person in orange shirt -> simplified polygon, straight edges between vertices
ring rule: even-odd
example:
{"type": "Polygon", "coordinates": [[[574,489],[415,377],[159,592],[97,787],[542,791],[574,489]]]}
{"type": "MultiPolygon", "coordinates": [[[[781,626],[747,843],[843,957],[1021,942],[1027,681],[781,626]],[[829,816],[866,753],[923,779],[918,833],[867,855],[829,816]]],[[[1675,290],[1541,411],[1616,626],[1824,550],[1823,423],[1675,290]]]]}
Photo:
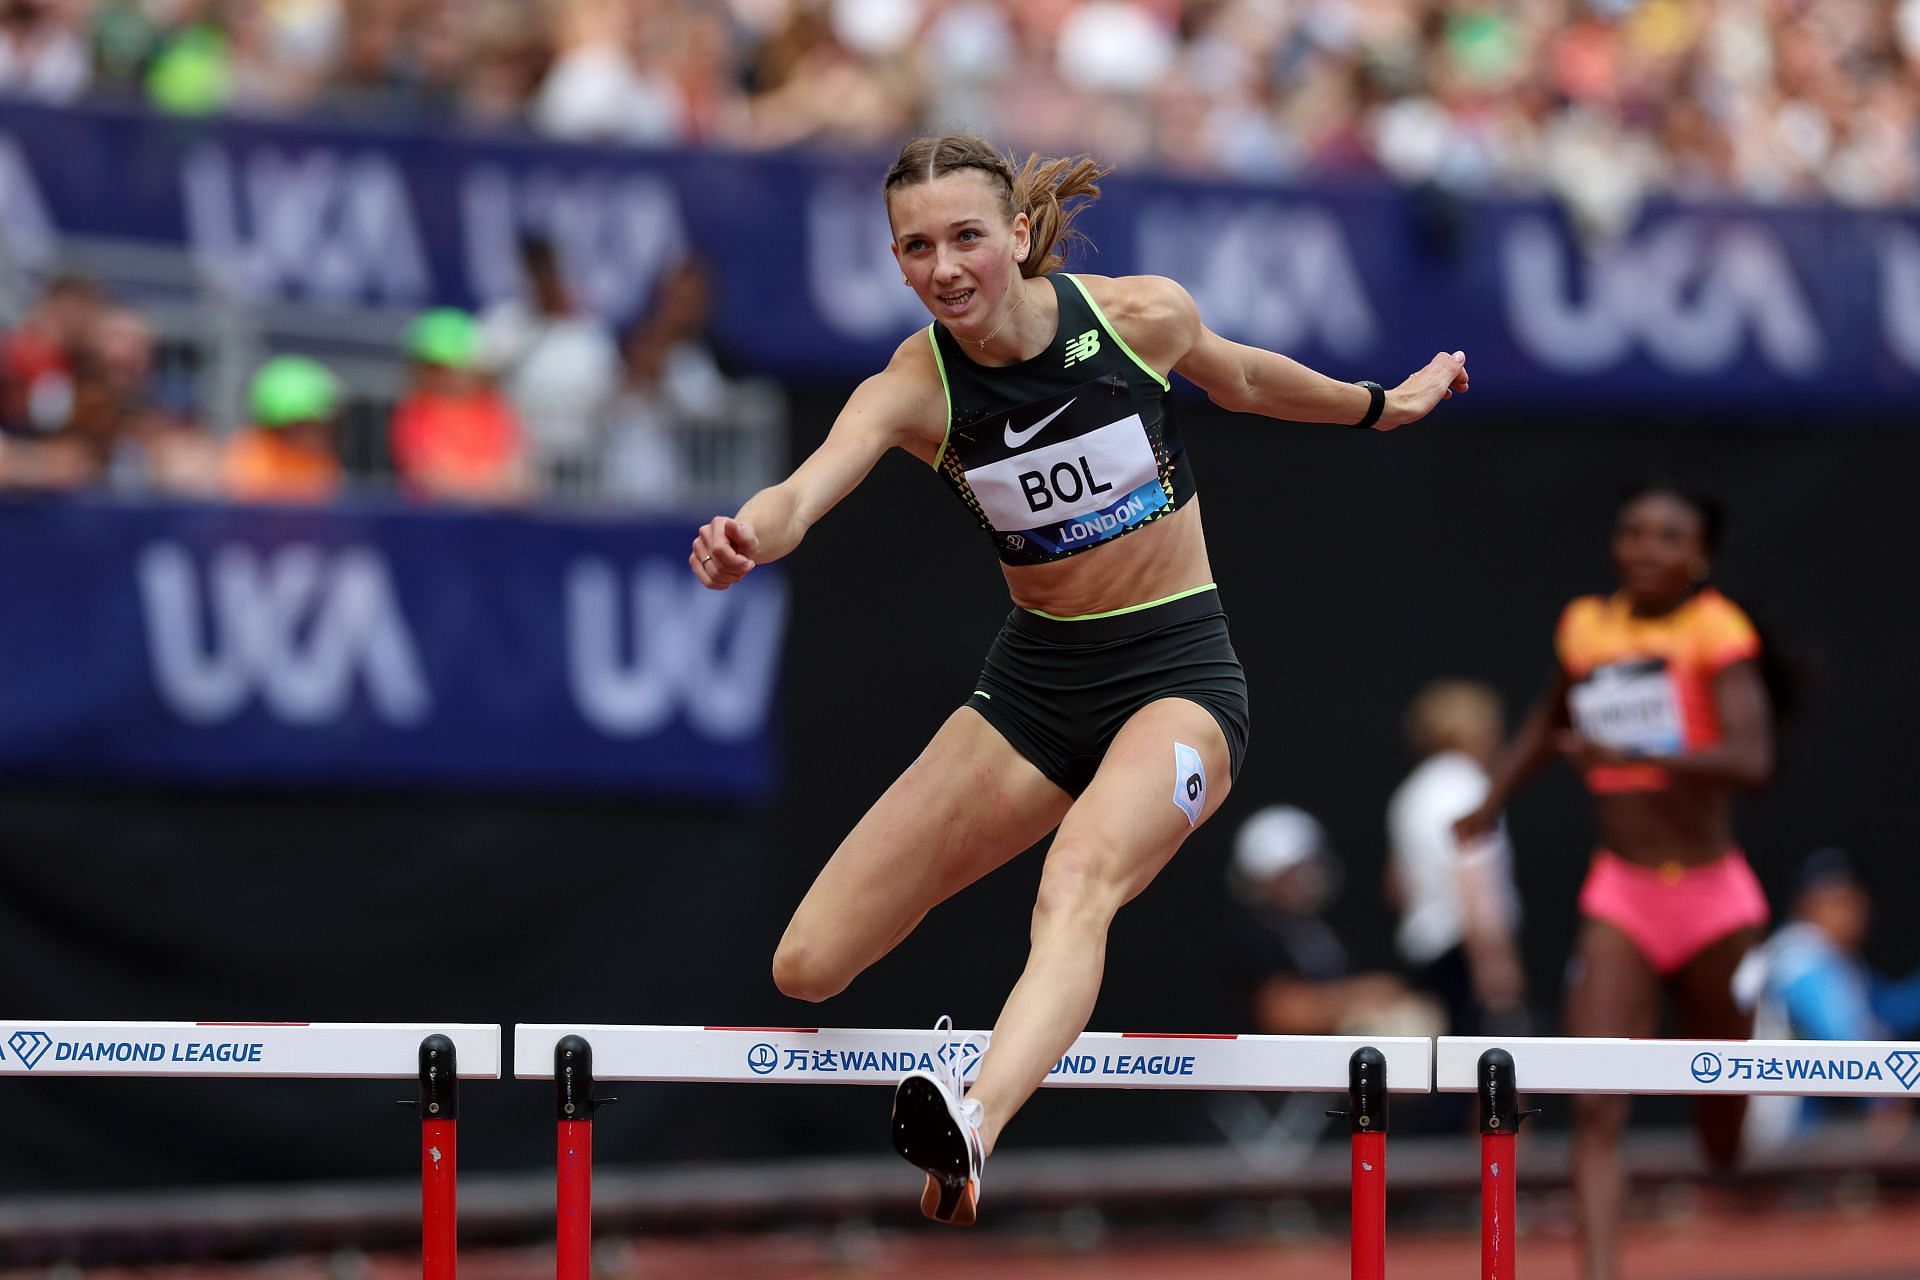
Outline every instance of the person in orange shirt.
{"type": "MultiPolygon", "coordinates": [[[[1572,1036],[1645,1037],[1656,1034],[1661,992],[1671,996],[1684,1036],[1748,1039],[1753,1017],[1733,997],[1732,976],[1769,919],[1765,896],[1732,833],[1732,793],[1765,785],[1774,767],[1772,708],[1760,667],[1761,639],[1742,609],[1707,583],[1723,520],[1716,502],[1666,485],[1636,490],[1620,509],[1611,545],[1620,588],[1614,595],[1576,598],[1564,611],[1556,637],[1558,664],[1553,683],[1499,763],[1486,802],[1455,826],[1460,838],[1487,835],[1519,786],[1560,754],[1580,772],[1594,801],[1602,839],[1578,901],[1582,920],[1569,973],[1565,1024],[1572,1036]]],[[[1577,1097],[1573,1173],[1585,1276],[1608,1280],[1616,1274],[1617,1232],[1627,1183],[1618,1148],[1630,1101],[1624,1096],[1577,1097]]],[[[1731,1166],[1738,1154],[1747,1098],[1723,1094],[1696,1100],[1696,1122],[1708,1160],[1716,1170],[1731,1166]]]]}
{"type": "Polygon", "coordinates": [[[526,492],[522,427],[506,399],[479,371],[479,331],[471,314],[452,308],[438,308],[418,316],[406,329],[406,349],[413,363],[412,383],[406,396],[395,406],[389,427],[389,449],[403,489],[415,497],[469,503],[499,503],[516,501],[526,492]]]}
{"type": "Polygon", "coordinates": [[[236,433],[225,446],[220,459],[221,490],[228,498],[244,502],[325,502],[337,496],[343,484],[343,472],[334,443],[334,426],[340,402],[340,382],[325,365],[304,356],[284,355],[269,359],[256,373],[250,385],[249,401],[252,424],[236,433]]]}

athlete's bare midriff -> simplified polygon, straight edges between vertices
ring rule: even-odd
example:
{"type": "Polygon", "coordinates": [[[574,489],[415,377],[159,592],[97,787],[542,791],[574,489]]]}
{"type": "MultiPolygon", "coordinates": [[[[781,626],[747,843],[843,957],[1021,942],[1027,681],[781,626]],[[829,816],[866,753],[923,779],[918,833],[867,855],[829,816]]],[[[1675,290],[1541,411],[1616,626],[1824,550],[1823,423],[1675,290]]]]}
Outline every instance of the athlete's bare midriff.
{"type": "Polygon", "coordinates": [[[1060,617],[1074,617],[1117,610],[1162,599],[1212,582],[1197,496],[1179,510],[1116,539],[1066,559],[1039,565],[1001,565],[1015,605],[1060,617]]]}
{"type": "Polygon", "coordinates": [[[1593,796],[1601,845],[1631,863],[1652,867],[1673,863],[1689,866],[1708,864],[1725,854],[1733,842],[1730,798],[1727,789],[1719,785],[1673,780],[1664,790],[1597,795],[1593,796]]]}

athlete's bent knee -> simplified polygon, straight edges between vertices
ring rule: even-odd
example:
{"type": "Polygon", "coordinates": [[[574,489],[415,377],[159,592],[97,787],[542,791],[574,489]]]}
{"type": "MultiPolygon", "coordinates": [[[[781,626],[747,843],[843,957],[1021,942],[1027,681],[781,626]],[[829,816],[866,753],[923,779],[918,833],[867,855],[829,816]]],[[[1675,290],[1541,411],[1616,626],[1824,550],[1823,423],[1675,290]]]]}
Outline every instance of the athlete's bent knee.
{"type": "Polygon", "coordinates": [[[1036,937],[1054,928],[1085,925],[1104,928],[1117,912],[1122,900],[1119,889],[1103,871],[1114,860],[1092,845],[1056,845],[1049,853],[1036,897],[1033,915],[1033,932],[1036,937]]]}
{"type": "Polygon", "coordinates": [[[783,941],[776,950],[772,964],[772,974],[776,987],[789,998],[815,1003],[824,1001],[840,993],[849,984],[850,976],[835,971],[822,963],[816,952],[806,944],[783,941]]]}

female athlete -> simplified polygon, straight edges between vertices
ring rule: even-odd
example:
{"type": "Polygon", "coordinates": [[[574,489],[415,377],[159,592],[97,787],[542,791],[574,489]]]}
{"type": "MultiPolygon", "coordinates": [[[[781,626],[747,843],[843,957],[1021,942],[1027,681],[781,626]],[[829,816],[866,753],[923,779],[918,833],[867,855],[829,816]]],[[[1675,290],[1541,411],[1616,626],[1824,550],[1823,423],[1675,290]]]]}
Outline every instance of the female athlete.
{"type": "Polygon", "coordinates": [[[1107,170],[1084,158],[1028,162],[1020,172],[982,139],[951,135],[908,143],[883,184],[898,266],[934,322],[901,343],[886,368],[857,387],[820,447],[787,479],[699,529],[689,561],[700,582],[719,590],[794,550],[810,527],[850,492],[889,448],[901,448],[935,469],[995,542],[1015,608],[989,652],[975,691],[836,849],[796,911],[772,961],[776,985],[792,998],[826,1000],[899,943],[936,904],[1054,832],[1032,915],[1030,959],[1001,1012],[971,1089],[918,1073],[901,1082],[894,1103],[894,1146],[928,1174],[921,1207],[941,1222],[972,1223],[978,1206],[980,1165],[1009,1121],[1088,1022],[1100,984],[1109,923],[1224,800],[1248,737],[1247,690],[1215,589],[1184,443],[1173,419],[1168,376],[1178,371],[1225,407],[1279,418],[1395,429],[1468,385],[1462,352],[1444,353],[1392,390],[1333,380],[1280,355],[1237,345],[1207,330],[1187,292],[1167,278],[1065,275],[1061,239],[1107,170]]]}
{"type": "MultiPolygon", "coordinates": [[[[1760,638],[1742,611],[1707,582],[1722,520],[1716,503],[1669,487],[1648,485],[1630,496],[1619,511],[1612,546],[1620,588],[1612,597],[1582,596],[1565,608],[1556,637],[1558,667],[1553,681],[1497,767],[1484,805],[1455,825],[1462,840],[1487,834],[1520,784],[1561,753],[1581,772],[1595,803],[1601,839],[1578,902],[1582,921],[1569,972],[1565,1023],[1569,1035],[1644,1038],[1656,1034],[1660,991],[1670,994],[1685,1036],[1742,1040],[1751,1034],[1751,1012],[1740,1009],[1732,992],[1732,975],[1769,918],[1763,891],[1732,836],[1731,794],[1766,783],[1773,765],[1770,701],[1760,672],[1760,638]]],[[[1616,1275],[1617,1233],[1626,1185],[1618,1144],[1629,1110],[1626,1096],[1580,1096],[1576,1101],[1574,1175],[1585,1275],[1604,1280],[1616,1275]]],[[[1724,1094],[1697,1100],[1696,1120],[1708,1160],[1718,1170],[1737,1159],[1746,1098],[1724,1094]]]]}

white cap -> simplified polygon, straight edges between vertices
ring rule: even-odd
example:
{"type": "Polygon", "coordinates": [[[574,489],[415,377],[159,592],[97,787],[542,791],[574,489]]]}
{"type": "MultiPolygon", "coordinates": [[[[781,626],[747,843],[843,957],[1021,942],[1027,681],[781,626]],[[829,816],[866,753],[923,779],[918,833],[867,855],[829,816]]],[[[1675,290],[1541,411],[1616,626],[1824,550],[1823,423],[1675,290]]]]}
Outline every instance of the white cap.
{"type": "Polygon", "coordinates": [[[1253,884],[1267,881],[1328,851],[1326,832],[1320,823],[1302,809],[1287,805],[1274,805],[1259,810],[1242,823],[1235,836],[1231,872],[1244,883],[1253,884]]]}

